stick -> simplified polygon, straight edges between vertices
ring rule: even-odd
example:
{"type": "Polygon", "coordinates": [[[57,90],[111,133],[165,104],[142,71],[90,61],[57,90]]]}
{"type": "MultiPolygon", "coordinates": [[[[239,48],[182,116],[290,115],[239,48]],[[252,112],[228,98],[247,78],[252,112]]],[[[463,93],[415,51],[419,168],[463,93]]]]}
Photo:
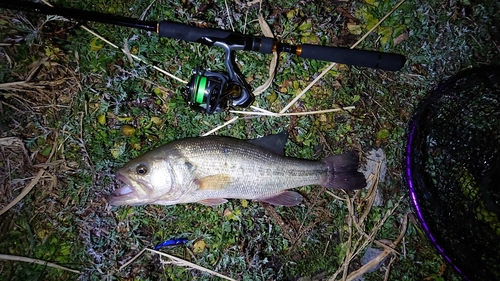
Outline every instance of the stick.
{"type": "Polygon", "coordinates": [[[81,274],[81,272],[77,270],[72,269],[65,267],[49,262],[38,259],[35,259],[26,257],[10,255],[0,254],[0,260],[23,261],[21,262],[25,262],[32,263],[43,265],[54,268],[69,271],[74,273],[81,274]]]}
{"type": "Polygon", "coordinates": [[[288,116],[298,116],[309,115],[327,113],[332,112],[336,112],[344,110],[351,110],[355,108],[354,106],[349,106],[347,107],[330,109],[306,112],[283,113],[275,113],[267,111],[260,109],[261,112],[249,111],[244,111],[230,110],[231,113],[243,114],[248,115],[259,115],[275,117],[288,116]]]}
{"type": "Polygon", "coordinates": [[[234,118],[215,128],[206,133],[201,135],[202,136],[207,136],[213,133],[230,124],[234,122],[240,118],[238,117],[234,117],[234,118]]]}
{"type": "Polygon", "coordinates": [[[146,251],[148,251],[155,254],[169,258],[173,262],[163,262],[166,263],[171,263],[177,266],[180,266],[189,267],[193,269],[197,269],[201,271],[206,272],[212,275],[217,276],[224,279],[232,281],[236,281],[236,280],[226,276],[219,273],[193,263],[189,262],[185,260],[162,252],[147,248],[145,248],[142,250],[130,260],[120,267],[119,270],[121,270],[130,264],[138,258],[146,251]]]}

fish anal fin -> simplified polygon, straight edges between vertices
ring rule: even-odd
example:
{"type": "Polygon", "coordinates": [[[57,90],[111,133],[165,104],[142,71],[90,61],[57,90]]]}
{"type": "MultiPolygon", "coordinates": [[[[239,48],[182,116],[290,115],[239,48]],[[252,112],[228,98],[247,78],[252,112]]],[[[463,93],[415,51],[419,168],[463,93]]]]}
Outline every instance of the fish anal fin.
{"type": "Polygon", "coordinates": [[[283,191],[281,193],[267,197],[259,198],[257,198],[257,200],[268,203],[273,205],[282,206],[294,206],[299,204],[302,202],[303,198],[301,194],[297,192],[291,191],[283,191]]]}
{"type": "Polygon", "coordinates": [[[226,203],[227,201],[226,199],[220,198],[208,198],[197,202],[199,203],[208,206],[215,206],[226,203]]]}
{"type": "Polygon", "coordinates": [[[208,176],[198,179],[195,180],[195,182],[198,186],[199,191],[200,190],[220,190],[226,188],[230,183],[231,185],[232,180],[231,176],[227,174],[215,174],[217,175],[212,175],[208,176]]]}

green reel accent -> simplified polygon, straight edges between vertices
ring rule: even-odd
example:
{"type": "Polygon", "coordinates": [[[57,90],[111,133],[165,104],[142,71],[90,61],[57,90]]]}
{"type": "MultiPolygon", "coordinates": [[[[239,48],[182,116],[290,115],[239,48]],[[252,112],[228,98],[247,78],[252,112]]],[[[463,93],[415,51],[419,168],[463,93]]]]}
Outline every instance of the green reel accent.
{"type": "Polygon", "coordinates": [[[197,76],[196,79],[196,85],[195,102],[199,104],[203,104],[206,89],[207,81],[207,77],[203,76],[197,76]]]}

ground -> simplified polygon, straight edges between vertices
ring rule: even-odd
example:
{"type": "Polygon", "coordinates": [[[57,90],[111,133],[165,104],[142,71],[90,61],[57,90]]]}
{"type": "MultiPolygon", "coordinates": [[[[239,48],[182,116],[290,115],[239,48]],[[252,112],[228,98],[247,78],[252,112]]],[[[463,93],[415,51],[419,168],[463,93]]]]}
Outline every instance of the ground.
{"type": "MultiPolygon", "coordinates": [[[[0,254],[33,258],[43,263],[35,264],[2,256],[0,274],[1,280],[210,280],[219,278],[204,271],[183,266],[155,253],[146,252],[126,266],[121,267],[142,250],[169,239],[185,237],[189,243],[160,250],[236,280],[351,280],[359,271],[365,280],[458,280],[459,276],[443,260],[429,243],[413,214],[401,173],[405,146],[407,125],[418,105],[440,82],[463,69],[497,62],[500,57],[499,3],[495,1],[405,1],[400,5],[395,1],[270,1],[250,3],[235,1],[66,1],[54,1],[55,5],[155,21],[168,20],[262,36],[264,26],[258,22],[259,11],[276,39],[288,43],[350,47],[395,7],[395,11],[355,48],[403,54],[408,60],[402,69],[395,72],[336,64],[287,111],[293,113],[353,106],[354,109],[303,116],[245,116],[229,112],[205,114],[194,111],[184,101],[182,91],[186,84],[160,71],[155,66],[187,82],[194,68],[224,70],[223,51],[219,48],[155,36],[154,32],[90,22],[67,21],[59,17],[39,15],[0,8],[0,207],[9,210],[0,215],[0,254]],[[276,207],[254,201],[233,200],[216,207],[197,205],[114,207],[107,204],[105,196],[117,187],[113,172],[129,160],[161,144],[180,138],[199,136],[237,116],[241,118],[212,134],[248,139],[286,130],[291,134],[285,152],[290,157],[316,159],[350,150],[359,150],[364,167],[373,159],[370,152],[377,148],[384,152],[386,160],[372,166],[369,189],[347,192],[316,187],[303,187],[298,190],[306,199],[297,207],[276,207]],[[374,248],[387,251],[381,267],[370,273],[361,268],[364,251],[374,248]],[[50,262],[75,270],[79,273],[56,268],[44,262],[50,262]],[[16,204],[8,206],[23,191],[28,194],[16,204]],[[102,37],[118,45],[118,49],[104,42],[102,37]],[[89,33],[86,27],[103,37],[89,33]]],[[[276,68],[276,74],[269,88],[257,97],[253,105],[278,113],[331,63],[281,53],[276,68]]],[[[237,65],[253,90],[268,79],[272,55],[239,51],[235,55],[237,65]]]]}

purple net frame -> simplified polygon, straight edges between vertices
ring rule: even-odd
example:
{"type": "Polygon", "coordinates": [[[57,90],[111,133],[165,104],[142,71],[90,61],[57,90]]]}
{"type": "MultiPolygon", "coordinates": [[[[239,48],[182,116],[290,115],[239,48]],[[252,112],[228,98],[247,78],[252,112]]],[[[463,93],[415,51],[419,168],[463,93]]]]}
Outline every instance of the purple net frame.
{"type": "Polygon", "coordinates": [[[406,166],[406,180],[408,185],[410,196],[411,201],[420,222],[420,223],[431,242],[441,255],[465,280],[470,281],[470,280],[458,267],[446,253],[445,250],[438,243],[431,232],[422,212],[418,201],[417,196],[413,182],[411,158],[412,154],[411,154],[415,129],[418,124],[418,118],[414,120],[410,128],[406,152],[406,160],[405,158],[406,166]]]}

